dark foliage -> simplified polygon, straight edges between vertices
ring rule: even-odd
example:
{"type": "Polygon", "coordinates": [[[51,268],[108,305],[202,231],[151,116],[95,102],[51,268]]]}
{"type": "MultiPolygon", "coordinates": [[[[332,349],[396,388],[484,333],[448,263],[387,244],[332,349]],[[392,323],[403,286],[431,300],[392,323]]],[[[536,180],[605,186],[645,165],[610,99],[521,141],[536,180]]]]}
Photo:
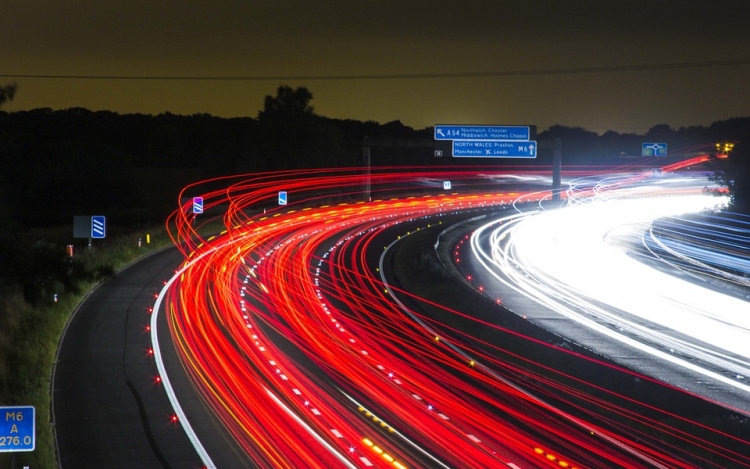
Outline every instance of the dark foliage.
{"type": "Polygon", "coordinates": [[[732,210],[741,213],[750,213],[750,142],[746,140],[737,144],[732,151],[727,154],[724,158],[714,158],[711,162],[711,168],[713,172],[712,179],[729,190],[732,210]]]}
{"type": "Polygon", "coordinates": [[[0,105],[1,107],[4,103],[13,99],[17,90],[17,83],[12,83],[12,84],[0,87],[0,105]]]}
{"type": "MultiPolygon", "coordinates": [[[[166,113],[155,116],[138,114],[122,115],[106,111],[94,112],[79,108],[57,111],[42,109],[9,113],[0,111],[0,228],[49,226],[70,223],[73,215],[106,214],[111,222],[123,226],[160,222],[175,206],[176,197],[182,187],[198,179],[244,172],[256,172],[282,169],[362,165],[362,143],[364,138],[432,139],[432,128],[416,130],[395,121],[383,124],[345,119],[330,119],[316,115],[311,104],[314,95],[307,89],[280,86],[275,96],[267,96],[257,118],[220,118],[204,114],[183,116],[166,113]]],[[[725,140],[748,140],[750,118],[735,118],[705,127],[671,128],[665,124],[654,126],[644,135],[626,134],[610,131],[601,135],[579,128],[556,125],[538,134],[538,141],[562,140],[563,164],[616,164],[621,157],[640,155],[640,143],[651,140],[668,143],[670,150],[725,140]]],[[[448,164],[457,161],[433,158],[431,148],[409,147],[380,147],[371,149],[373,166],[448,164]]],[[[550,164],[552,151],[541,151],[535,163],[550,164]]],[[[486,160],[463,159],[460,164],[497,164],[486,160]]]]}
{"type": "Polygon", "coordinates": [[[340,130],[327,119],[314,114],[310,103],[313,94],[304,87],[293,89],[287,86],[280,86],[275,97],[266,96],[263,110],[259,112],[255,126],[249,155],[244,159],[243,169],[250,171],[262,171],[286,168],[298,168],[331,167],[352,165],[353,161],[348,160],[343,137],[340,130]]]}

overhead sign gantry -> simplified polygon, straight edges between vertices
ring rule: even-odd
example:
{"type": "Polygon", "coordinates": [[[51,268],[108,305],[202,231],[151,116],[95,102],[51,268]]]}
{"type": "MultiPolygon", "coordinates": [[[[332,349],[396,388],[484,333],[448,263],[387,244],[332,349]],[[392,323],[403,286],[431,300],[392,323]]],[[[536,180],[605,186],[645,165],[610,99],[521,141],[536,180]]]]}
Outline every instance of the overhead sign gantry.
{"type": "Polygon", "coordinates": [[[494,126],[472,125],[449,125],[439,124],[434,127],[435,151],[435,156],[441,156],[449,152],[454,157],[501,158],[536,158],[537,153],[536,130],[536,126],[494,126]]]}

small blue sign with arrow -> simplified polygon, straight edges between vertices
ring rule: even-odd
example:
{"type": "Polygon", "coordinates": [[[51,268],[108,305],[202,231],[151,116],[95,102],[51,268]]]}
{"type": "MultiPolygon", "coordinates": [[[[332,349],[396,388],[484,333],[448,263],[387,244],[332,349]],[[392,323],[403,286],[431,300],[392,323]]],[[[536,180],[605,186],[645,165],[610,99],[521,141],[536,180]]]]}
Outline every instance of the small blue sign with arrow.
{"type": "Polygon", "coordinates": [[[204,211],[204,206],[203,197],[194,197],[193,200],[193,213],[196,214],[202,214],[204,211]]]}
{"type": "Polygon", "coordinates": [[[667,143],[642,143],[642,156],[651,156],[662,157],[667,156],[667,143]]]}
{"type": "Polygon", "coordinates": [[[106,216],[91,216],[91,239],[102,239],[106,237],[106,216]]]}
{"type": "Polygon", "coordinates": [[[498,140],[521,141],[528,141],[530,138],[530,126],[488,126],[466,125],[436,125],[434,128],[434,136],[435,140],[498,140]]]}

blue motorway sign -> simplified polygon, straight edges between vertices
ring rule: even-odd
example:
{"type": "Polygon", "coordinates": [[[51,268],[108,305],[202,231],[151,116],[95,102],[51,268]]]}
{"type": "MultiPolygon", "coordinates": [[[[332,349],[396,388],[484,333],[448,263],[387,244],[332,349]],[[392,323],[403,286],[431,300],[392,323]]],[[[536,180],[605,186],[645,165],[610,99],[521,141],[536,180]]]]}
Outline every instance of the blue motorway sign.
{"type": "Polygon", "coordinates": [[[660,157],[667,156],[667,143],[642,143],[642,156],[653,156],[660,157]]]}
{"type": "Polygon", "coordinates": [[[96,239],[102,239],[106,237],[106,216],[91,216],[91,238],[96,239]]]}
{"type": "Polygon", "coordinates": [[[200,214],[204,213],[204,204],[203,197],[194,197],[193,200],[193,214],[200,214]]]}
{"type": "Polygon", "coordinates": [[[534,141],[525,141],[519,142],[490,140],[480,141],[473,141],[455,140],[452,145],[453,157],[476,157],[501,158],[505,157],[510,158],[535,158],[537,154],[537,143],[534,141]]]}
{"type": "Polygon", "coordinates": [[[278,196],[278,204],[281,205],[286,205],[287,203],[287,192],[285,191],[279,191],[278,196]]]}
{"type": "Polygon", "coordinates": [[[13,406],[9,407],[0,407],[0,452],[22,452],[33,451],[35,448],[35,407],[31,406],[13,406]]]}
{"type": "Polygon", "coordinates": [[[434,136],[435,140],[493,140],[516,141],[528,141],[530,138],[530,130],[529,126],[490,126],[460,125],[436,125],[434,128],[434,136]]]}

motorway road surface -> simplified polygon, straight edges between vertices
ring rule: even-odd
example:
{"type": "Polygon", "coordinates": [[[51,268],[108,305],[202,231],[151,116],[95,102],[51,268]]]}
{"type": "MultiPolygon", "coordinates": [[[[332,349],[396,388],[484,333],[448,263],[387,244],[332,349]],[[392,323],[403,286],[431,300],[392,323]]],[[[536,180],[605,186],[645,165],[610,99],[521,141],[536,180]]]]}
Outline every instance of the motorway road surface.
{"type": "MultiPolygon", "coordinates": [[[[63,340],[54,377],[54,414],[61,468],[201,468],[202,462],[179,423],[171,421],[172,409],[161,385],[155,381],[157,371],[149,352],[149,334],[147,330],[155,295],[181,262],[183,256],[175,249],[169,249],[150,256],[117,274],[94,291],[73,318],[63,340]]],[[[165,336],[161,342],[172,384],[177,388],[181,403],[200,439],[217,468],[253,467],[247,458],[214,420],[183,375],[181,366],[170,346],[171,341],[165,336]]],[[[159,327],[160,335],[169,333],[167,325],[163,319],[159,327]]]]}
{"type": "MultiPolygon", "coordinates": [[[[150,342],[147,327],[154,297],[182,259],[181,253],[175,249],[168,249],[152,255],[112,277],[97,288],[81,306],[70,323],[61,345],[53,379],[53,415],[61,468],[201,468],[202,464],[181,426],[171,420],[172,410],[164,391],[155,380],[157,371],[149,352],[150,342]]],[[[204,432],[200,437],[221,467],[248,467],[206,412],[196,412],[188,417],[197,420],[204,432]]],[[[191,392],[193,388],[176,373],[173,382],[190,408],[200,409],[203,403],[191,392]]],[[[165,347],[166,359],[174,358],[173,351],[165,347]]],[[[170,365],[180,367],[176,361],[170,365]]]]}
{"type": "MultiPolygon", "coordinates": [[[[161,385],[155,381],[156,370],[149,354],[148,326],[154,296],[182,259],[179,253],[169,250],[150,257],[140,263],[138,269],[127,269],[100,287],[74,319],[64,340],[54,384],[54,413],[58,430],[62,467],[201,467],[201,462],[178,423],[171,420],[171,411],[161,385]],[[81,391],[77,387],[85,382],[89,390],[81,391]]],[[[247,467],[247,463],[222,430],[213,420],[200,399],[189,392],[193,387],[176,373],[170,374],[184,408],[188,410],[186,421],[190,420],[217,467],[247,467]]],[[[173,350],[166,349],[164,353],[169,371],[181,369],[173,350]]],[[[187,311],[195,308],[194,303],[185,303],[187,311]]],[[[158,331],[168,331],[166,324],[161,324],[158,331]]],[[[170,341],[159,341],[165,345],[170,341]]]]}

